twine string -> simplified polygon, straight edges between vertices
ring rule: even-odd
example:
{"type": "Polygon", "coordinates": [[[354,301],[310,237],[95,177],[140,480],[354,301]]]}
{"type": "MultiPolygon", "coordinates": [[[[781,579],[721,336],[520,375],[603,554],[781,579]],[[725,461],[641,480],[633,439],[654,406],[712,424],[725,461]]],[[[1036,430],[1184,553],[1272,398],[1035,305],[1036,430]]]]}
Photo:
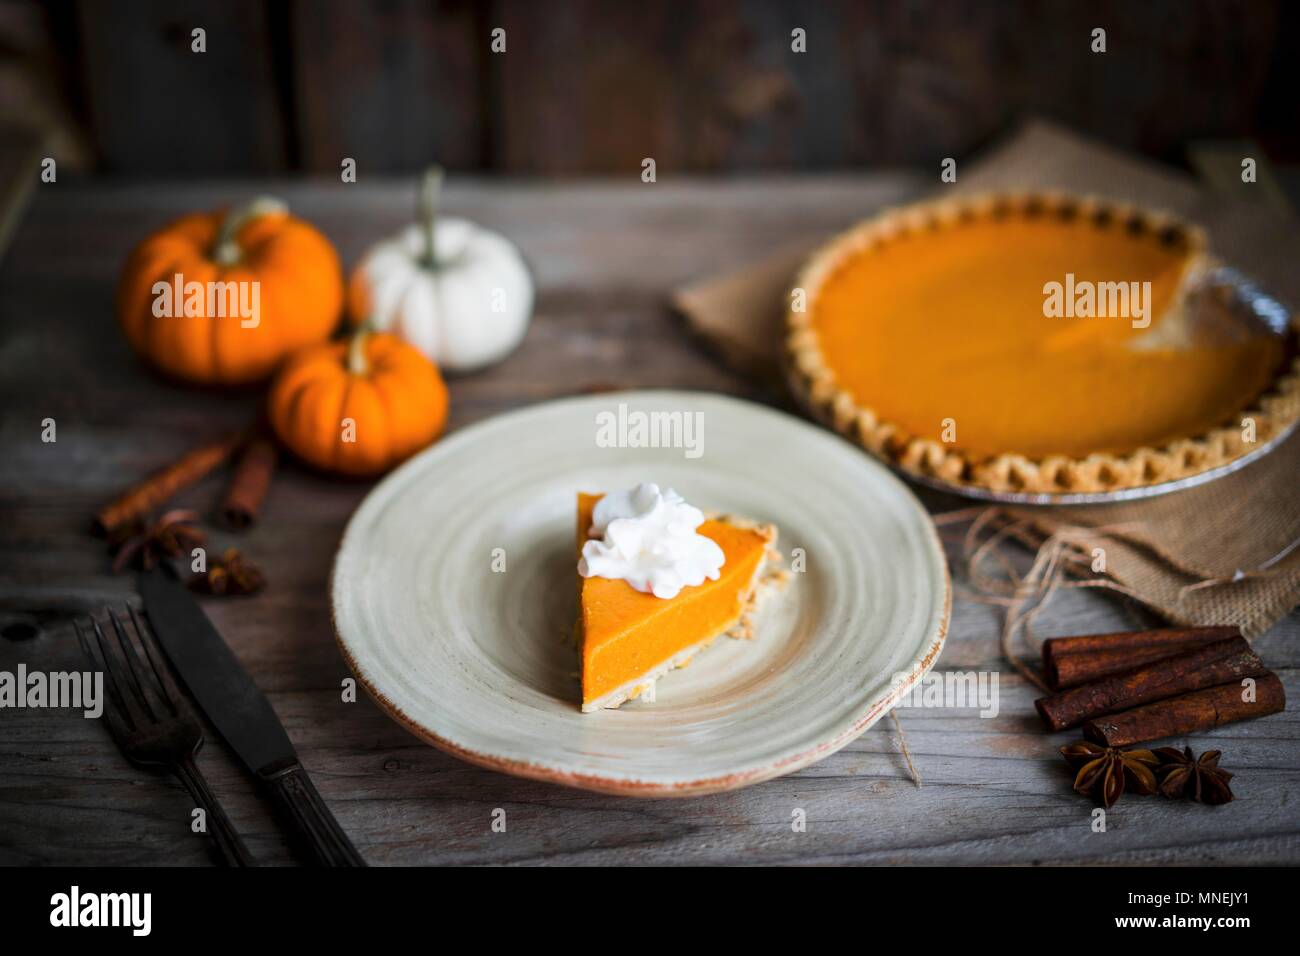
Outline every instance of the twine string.
{"type": "Polygon", "coordinates": [[[935,519],[944,526],[970,521],[962,548],[963,570],[974,591],[968,596],[983,603],[1004,606],[1005,614],[999,641],[1002,656],[1021,677],[1045,692],[1051,692],[1042,677],[1017,647],[1018,643],[1030,654],[1040,654],[1041,643],[1034,640],[1033,623],[1058,591],[1099,587],[1141,602],[1140,594],[1110,576],[1089,576],[1089,544],[1099,536],[1131,532],[1133,524],[1091,527],[1063,526],[1044,536],[1030,520],[1019,518],[995,506],[950,512],[935,519]],[[1028,571],[1021,575],[1012,563],[1003,546],[1012,539],[1032,551],[1033,557],[1028,571]],[[991,559],[999,563],[1001,574],[988,572],[986,566],[991,559]]]}
{"type": "MultiPolygon", "coordinates": [[[[1042,642],[1034,640],[1033,623],[1060,590],[1103,589],[1144,605],[1143,595],[1106,573],[1098,574],[1090,569],[1091,546],[1101,537],[1120,538],[1151,551],[1182,573],[1175,563],[1135,535],[1140,523],[1087,526],[1064,525],[1045,535],[1032,521],[995,506],[975,506],[935,515],[933,521],[940,530],[968,524],[961,541],[962,569],[971,589],[962,588],[963,599],[1006,608],[999,643],[1002,656],[1024,679],[1048,694],[1051,690],[1024,654],[1040,655],[1042,642]],[[1022,545],[1033,554],[1029,569],[1021,575],[1004,546],[1010,540],[1022,545]],[[991,561],[998,565],[994,571],[986,568],[991,561]]],[[[1300,545],[1300,538],[1250,572],[1237,569],[1231,576],[1205,578],[1186,585],[1179,591],[1179,601],[1192,592],[1243,581],[1270,578],[1281,571],[1274,566],[1300,545]]],[[[897,711],[890,711],[898,743],[914,784],[922,786],[897,711]]]]}
{"type": "Polygon", "coordinates": [[[896,738],[903,757],[908,768],[909,774],[913,782],[918,789],[922,786],[921,779],[912,759],[904,730],[897,715],[897,709],[893,708],[889,712],[896,731],[896,738]]]}

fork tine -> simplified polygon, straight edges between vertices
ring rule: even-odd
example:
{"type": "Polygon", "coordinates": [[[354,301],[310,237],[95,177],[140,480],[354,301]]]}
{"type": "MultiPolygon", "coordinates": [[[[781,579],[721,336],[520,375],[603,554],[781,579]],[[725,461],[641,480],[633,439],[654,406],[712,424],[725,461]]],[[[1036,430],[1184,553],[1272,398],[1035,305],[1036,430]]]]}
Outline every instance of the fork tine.
{"type": "Polygon", "coordinates": [[[109,606],[108,611],[116,638],[126,662],[132,686],[145,711],[149,720],[155,722],[161,718],[161,709],[155,705],[159,695],[150,678],[148,666],[141,657],[133,641],[115,612],[109,606]]]}
{"type": "MultiPolygon", "coordinates": [[[[101,663],[92,650],[89,640],[83,631],[80,622],[73,620],[78,639],[88,663],[93,669],[104,673],[106,677],[106,684],[110,698],[104,712],[108,719],[110,730],[116,737],[123,737],[128,731],[124,716],[125,712],[112,674],[101,663]]],[[[93,615],[90,620],[94,622],[93,615]]]]}
{"type": "Polygon", "coordinates": [[[101,628],[97,618],[92,617],[91,621],[101,655],[105,663],[105,670],[117,691],[116,696],[124,718],[129,728],[133,729],[146,723],[145,716],[140,707],[132,698],[132,694],[123,671],[125,664],[111,649],[111,644],[101,628]]]}
{"type": "Polygon", "coordinates": [[[182,694],[172,678],[169,666],[162,656],[151,630],[147,629],[137,615],[134,607],[128,604],[126,606],[140,643],[145,652],[166,702],[174,713],[179,713],[184,704],[182,694]]]}

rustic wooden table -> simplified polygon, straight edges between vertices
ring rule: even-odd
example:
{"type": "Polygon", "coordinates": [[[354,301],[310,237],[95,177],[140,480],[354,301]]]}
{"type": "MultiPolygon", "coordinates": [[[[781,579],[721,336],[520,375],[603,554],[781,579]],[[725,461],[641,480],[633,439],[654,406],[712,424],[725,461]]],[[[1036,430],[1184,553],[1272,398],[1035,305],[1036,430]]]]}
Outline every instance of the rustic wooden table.
{"type": "MultiPolygon", "coordinates": [[[[346,520],[369,486],[336,483],[291,466],[279,473],[258,528],[241,536],[215,534],[214,545],[239,544],[266,569],[271,586],[258,598],[209,602],[210,615],[270,698],[326,799],[367,858],[375,864],[864,863],[1300,863],[1300,727],[1294,711],[1195,738],[1197,748],[1223,747],[1239,800],[1221,809],[1133,798],[1111,810],[1106,833],[1090,832],[1090,804],[1073,794],[1055,749],[1070,737],[1043,733],[1031,705],[1035,692],[998,657],[999,610],[958,596],[939,670],[1000,670],[1001,712],[985,720],[974,710],[910,709],[899,713],[924,786],[910,781],[887,718],[837,754],[801,772],[738,792],[680,801],[628,800],[515,779],[468,766],[415,740],[366,700],[344,705],[339,687],[347,672],[333,641],[325,588],[332,557],[346,520]],[[795,808],[807,811],[807,832],[792,832],[795,808]],[[491,828],[494,808],[507,811],[506,833],[491,828]]],[[[409,217],[413,197],[407,183],[76,184],[41,185],[0,268],[0,501],[0,634],[14,623],[37,623],[40,636],[24,642],[0,639],[0,670],[81,668],[68,616],[132,596],[132,580],[112,575],[102,543],[87,534],[89,515],[113,493],[202,439],[246,423],[258,395],[191,391],[162,382],[137,362],[112,322],[114,278],[131,244],[170,217],[269,189],[335,240],[346,263],[409,217]],[[57,442],[40,441],[44,418],[57,421],[57,442]]],[[[447,206],[513,236],[534,266],[540,291],[535,321],[522,348],[497,369],[452,381],[453,430],[503,411],[603,383],[718,390],[780,405],[785,400],[725,371],[664,306],[673,286],[825,234],[920,187],[908,174],[642,183],[599,181],[552,185],[459,181],[449,187],[447,206]]],[[[207,845],[189,832],[189,799],[176,781],[134,768],[119,755],[102,724],[62,710],[4,710],[0,712],[0,864],[197,864],[209,861],[207,845]]],[[[263,799],[214,733],[199,761],[258,857],[269,864],[295,860],[263,799]]],[[[1039,633],[1076,633],[1133,627],[1139,613],[1101,595],[1062,594],[1044,615],[1039,633]]],[[[1300,617],[1294,614],[1256,643],[1296,699],[1300,694],[1300,617]]],[[[181,503],[208,510],[221,487],[216,477],[182,495],[181,503]]],[[[933,511],[959,507],[958,500],[923,493],[933,511]]]]}

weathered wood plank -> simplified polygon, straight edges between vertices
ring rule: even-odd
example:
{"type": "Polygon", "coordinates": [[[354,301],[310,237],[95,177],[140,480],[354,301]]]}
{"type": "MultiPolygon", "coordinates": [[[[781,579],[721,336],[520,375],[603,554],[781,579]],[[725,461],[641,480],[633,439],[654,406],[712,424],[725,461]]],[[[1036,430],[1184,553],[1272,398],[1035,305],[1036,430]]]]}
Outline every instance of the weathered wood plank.
{"type": "Polygon", "coordinates": [[[702,170],[851,168],[883,163],[927,163],[970,153],[1028,110],[1056,119],[1097,138],[1174,160],[1190,135],[1243,131],[1243,117],[1257,116],[1272,127],[1255,135],[1291,137],[1283,109],[1264,111],[1291,59],[1277,48],[1285,5],[1201,2],[1178,4],[1045,4],[1027,0],[998,4],[864,4],[844,0],[815,4],[698,0],[668,4],[610,4],[586,0],[555,7],[518,0],[497,3],[492,22],[507,29],[508,50],[489,59],[500,109],[496,167],[515,172],[570,174],[635,170],[644,157],[655,157],[661,177],[702,170]],[[1106,29],[1106,52],[1092,52],[1092,31],[1106,29]],[[807,53],[792,50],[792,29],[804,29],[807,53]]]}
{"type": "Polygon", "coordinates": [[[368,6],[339,0],[296,2],[291,7],[292,54],[296,132],[304,170],[338,173],[343,157],[355,158],[361,177],[378,172],[414,171],[436,160],[448,168],[475,168],[484,165],[489,120],[481,63],[487,52],[487,32],[481,26],[476,5],[462,1],[431,4],[407,0],[368,6]]]}
{"type": "Polygon", "coordinates": [[[106,170],[171,177],[198,172],[268,172],[286,168],[288,160],[282,106],[274,74],[273,45],[266,6],[253,0],[229,0],[218,5],[191,0],[149,0],[128,4],[106,4],[85,0],[79,4],[85,95],[100,161],[106,170]],[[206,52],[192,52],[192,30],[206,30],[206,52]]]}
{"type": "Polygon", "coordinates": [[[0,125],[0,213],[0,259],[4,255],[29,196],[39,186],[43,159],[47,158],[46,135],[25,128],[0,125]]]}
{"type": "Polygon", "coordinates": [[[545,5],[526,0],[354,3],[337,1],[272,4],[148,0],[126,5],[79,2],[80,28],[63,53],[82,58],[69,85],[81,85],[102,159],[109,169],[134,173],[259,172],[290,166],[332,172],[347,155],[371,172],[413,170],[437,157],[450,166],[548,174],[623,172],[654,156],[664,176],[704,170],[852,168],[881,163],[934,163],[986,143],[1026,111],[1044,115],[1117,145],[1176,161],[1190,137],[1250,135],[1262,142],[1296,144],[1285,92],[1295,85],[1295,13],[1283,3],[1210,0],[1152,3],[954,5],[940,1],[871,5],[839,0],[813,5],[732,0],[680,0],[671,4],[615,4],[594,0],[545,5]],[[208,53],[190,54],[188,34],[197,25],[209,31],[208,53]],[[490,30],[506,29],[506,52],[490,51],[490,30]],[[1106,29],[1106,53],[1092,52],[1092,29],[1106,29]],[[806,53],[791,49],[794,29],[805,30],[806,53]]]}
{"type": "MultiPolygon", "coordinates": [[[[1091,834],[1088,802],[1073,795],[1055,748],[1070,737],[1042,733],[1030,704],[1035,694],[1000,661],[997,608],[958,598],[941,669],[1000,671],[1000,713],[986,720],[973,711],[907,709],[900,714],[924,787],[911,785],[886,720],[836,755],[798,774],[732,794],[670,802],[624,800],[523,781],[470,767],[417,742],[366,699],[345,705],[338,690],[347,671],[334,646],[325,593],[332,556],[343,527],[368,485],[337,483],[289,465],[273,484],[262,524],[243,536],[214,532],[213,545],[239,544],[266,569],[272,586],[253,599],[208,602],[213,619],[269,696],[325,796],[368,858],[377,863],[971,863],[975,862],[1294,863],[1300,860],[1300,818],[1291,799],[1300,780],[1300,730],[1293,712],[1195,737],[1195,747],[1222,747],[1240,800],[1215,812],[1153,799],[1124,801],[1109,814],[1108,833],[1091,834]],[[808,832],[791,832],[791,811],[807,811],[808,832]],[[506,809],[507,833],[492,833],[491,812],[506,809]]],[[[115,273],[134,239],[177,213],[250,194],[250,184],[102,187],[67,184],[39,190],[0,272],[0,512],[0,624],[27,619],[45,627],[44,636],[23,644],[0,639],[0,668],[75,669],[81,662],[65,616],[131,594],[131,580],[111,575],[101,544],[85,533],[89,515],[113,491],[197,441],[248,419],[258,395],[191,391],[159,381],[134,361],[111,319],[115,273]],[[58,419],[59,442],[39,442],[40,419],[58,419]]],[[[536,320],[521,350],[496,369],[451,380],[454,429],[511,408],[616,379],[634,388],[664,385],[720,390],[778,404],[783,401],[722,370],[666,309],[666,293],[677,284],[827,233],[918,188],[911,176],[640,184],[636,179],[553,186],[452,180],[448,208],[501,229],[519,242],[535,269],[540,291],[536,320]]],[[[103,726],[66,712],[0,710],[0,863],[203,863],[205,844],[187,831],[189,804],[179,785],[133,768],[115,751],[103,726]]],[[[348,261],[407,217],[412,195],[407,182],[344,184],[325,180],[276,188],[336,241],[348,261]]],[[[295,860],[266,805],[221,743],[212,736],[200,760],[258,857],[272,864],[295,860]]],[[[1143,623],[1127,606],[1095,593],[1059,594],[1037,624],[1041,635],[1121,629],[1143,623]]],[[[1293,695],[1300,693],[1300,615],[1292,615],[1256,644],[1293,695]]],[[[221,489],[217,476],[180,496],[178,503],[210,510],[221,489]]],[[[962,504],[949,496],[920,491],[933,511],[962,504]]]]}

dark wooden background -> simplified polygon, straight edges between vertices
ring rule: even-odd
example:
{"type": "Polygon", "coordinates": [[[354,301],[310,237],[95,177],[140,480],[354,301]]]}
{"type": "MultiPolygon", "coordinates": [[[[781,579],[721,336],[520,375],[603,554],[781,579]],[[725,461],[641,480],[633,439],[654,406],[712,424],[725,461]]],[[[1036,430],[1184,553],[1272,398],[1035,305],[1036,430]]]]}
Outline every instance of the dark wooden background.
{"type": "Polygon", "coordinates": [[[682,0],[648,3],[589,0],[425,0],[283,0],[131,0],[56,0],[43,6],[54,92],[86,141],[89,166],[108,172],[171,177],[294,171],[337,172],[342,157],[356,158],[360,174],[410,171],[436,158],[451,168],[552,175],[624,172],[654,156],[661,178],[679,171],[804,170],[934,162],[976,149],[1025,113],[1045,116],[1125,148],[1179,163],[1186,144],[1199,139],[1252,138],[1282,162],[1300,158],[1300,124],[1293,94],[1300,85],[1300,4],[1278,0],[1013,0],[1003,3],[938,0],[796,3],[773,0],[682,0]],[[790,33],[797,26],[807,30],[807,53],[791,53],[790,33]],[[207,30],[207,53],[190,52],[190,29],[207,30]],[[1107,29],[1107,53],[1090,52],[1090,32],[1107,29]],[[506,29],[506,53],[489,51],[494,27],[506,29]]]}

